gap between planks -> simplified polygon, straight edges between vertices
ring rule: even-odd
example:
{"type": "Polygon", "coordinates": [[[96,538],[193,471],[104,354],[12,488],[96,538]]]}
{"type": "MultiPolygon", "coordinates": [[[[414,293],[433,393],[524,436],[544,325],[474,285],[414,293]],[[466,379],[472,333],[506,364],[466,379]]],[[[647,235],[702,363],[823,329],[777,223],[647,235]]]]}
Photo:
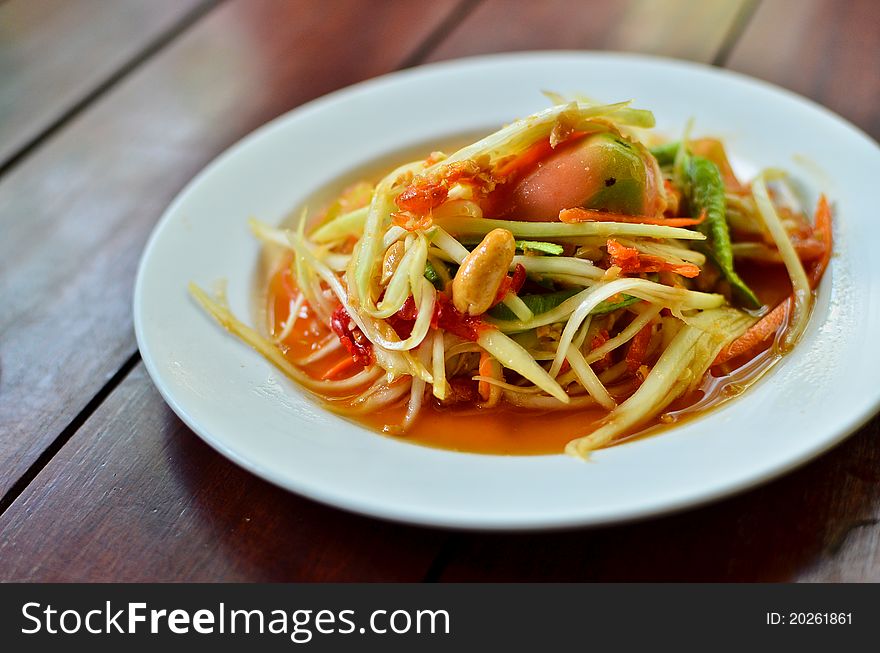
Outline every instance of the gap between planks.
{"type": "Polygon", "coordinates": [[[437,26],[411,54],[407,56],[395,70],[401,70],[418,65],[424,61],[447,37],[456,27],[464,21],[483,0],[462,0],[459,4],[454,8],[444,20],[440,22],[437,26]]]}
{"type": "Polygon", "coordinates": [[[30,484],[33,480],[116,388],[128,375],[141,360],[139,351],[136,350],[101,388],[74,418],[67,425],[52,442],[16,481],[0,500],[0,518],[30,484]]]}
{"type": "Polygon", "coordinates": [[[715,56],[712,60],[712,65],[720,67],[724,67],[729,59],[734,47],[741,37],[757,10],[761,0],[747,0],[740,8],[733,20],[727,33],[721,43],[715,56]]]}
{"type": "Polygon", "coordinates": [[[160,34],[140,51],[123,64],[51,122],[42,130],[11,153],[6,161],[0,162],[0,178],[35,151],[46,141],[79,115],[93,103],[115,87],[124,79],[152,58],[207,14],[226,0],[203,0],[165,32],[160,34]]]}

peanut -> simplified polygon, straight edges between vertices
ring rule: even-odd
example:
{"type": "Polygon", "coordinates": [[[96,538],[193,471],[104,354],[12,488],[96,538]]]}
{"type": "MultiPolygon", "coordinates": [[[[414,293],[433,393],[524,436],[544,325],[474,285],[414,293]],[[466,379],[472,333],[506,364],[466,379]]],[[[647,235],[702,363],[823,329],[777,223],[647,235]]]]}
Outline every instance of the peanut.
{"type": "Polygon", "coordinates": [[[515,252],[515,240],[510,231],[503,229],[495,229],[487,234],[478,246],[465,257],[452,283],[453,304],[460,312],[475,315],[482,314],[491,307],[512,262],[515,252]]]}
{"type": "Polygon", "coordinates": [[[384,285],[391,279],[405,253],[405,246],[403,242],[398,240],[389,247],[386,251],[383,260],[382,267],[381,284],[384,285]]]}

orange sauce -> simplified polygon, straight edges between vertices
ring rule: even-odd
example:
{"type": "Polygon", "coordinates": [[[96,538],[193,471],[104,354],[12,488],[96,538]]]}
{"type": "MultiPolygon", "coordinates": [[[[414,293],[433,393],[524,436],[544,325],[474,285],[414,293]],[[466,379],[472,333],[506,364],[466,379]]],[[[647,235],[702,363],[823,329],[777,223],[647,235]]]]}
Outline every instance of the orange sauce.
{"type": "MultiPolygon", "coordinates": [[[[422,411],[410,429],[400,437],[405,440],[439,448],[488,454],[527,455],[561,453],[566,443],[578,435],[587,433],[608,413],[599,407],[576,410],[536,412],[503,404],[491,409],[482,409],[476,406],[441,408],[431,401],[422,411]]],[[[390,418],[399,424],[405,412],[405,406],[383,410],[381,414],[369,415],[360,421],[374,429],[383,429],[382,422],[390,418]]]]}
{"type": "MultiPolygon", "coordinates": [[[[370,428],[415,443],[444,449],[492,454],[525,455],[561,453],[569,440],[590,432],[607,413],[599,407],[571,410],[533,411],[502,404],[495,408],[485,409],[470,405],[440,407],[434,399],[426,396],[421,413],[406,434],[394,435],[405,414],[407,394],[401,401],[390,407],[368,414],[346,415],[346,408],[353,397],[323,398],[328,408],[370,428]]],[[[674,402],[665,413],[624,439],[655,433],[659,430],[701,414],[738,394],[772,365],[778,357],[768,350],[772,343],[768,342],[764,349],[747,359],[730,361],[725,372],[712,367],[704,379],[700,389],[674,402]]],[[[319,322],[309,307],[304,306],[292,332],[281,344],[284,355],[294,363],[316,350],[333,335],[327,326],[319,322]]],[[[784,266],[742,265],[741,275],[767,306],[774,306],[792,292],[784,266]]],[[[269,279],[267,314],[269,328],[273,334],[279,333],[288,317],[290,302],[290,278],[284,279],[288,265],[284,262],[269,279]]],[[[340,348],[327,357],[301,368],[317,379],[349,355],[344,348],[340,348]]],[[[360,369],[352,367],[344,375],[355,374],[360,369]]]]}

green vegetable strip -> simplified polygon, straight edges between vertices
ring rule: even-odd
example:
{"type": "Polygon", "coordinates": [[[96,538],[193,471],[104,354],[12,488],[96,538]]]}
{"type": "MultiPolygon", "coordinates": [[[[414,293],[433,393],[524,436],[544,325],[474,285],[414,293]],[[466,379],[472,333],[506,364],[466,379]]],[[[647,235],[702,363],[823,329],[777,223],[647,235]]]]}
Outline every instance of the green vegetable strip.
{"type": "Polygon", "coordinates": [[[455,263],[461,264],[470,252],[458,241],[441,228],[437,227],[433,231],[431,238],[433,244],[441,250],[455,263]]]}
{"type": "MultiPolygon", "coordinates": [[[[697,309],[704,310],[721,306],[726,302],[721,294],[704,293],[666,286],[646,280],[633,278],[626,278],[611,282],[619,292],[638,297],[648,302],[684,310],[697,309]],[[621,281],[626,281],[628,285],[623,288],[619,288],[621,281]]],[[[596,288],[607,287],[609,283],[582,290],[554,308],[534,317],[530,322],[507,320],[491,320],[500,330],[510,333],[526,331],[543,325],[566,321],[590,295],[596,288]]],[[[581,315],[581,320],[594,309],[599,308],[602,302],[614,296],[617,292],[612,292],[581,315]]]]}
{"type": "Polygon", "coordinates": [[[374,381],[381,375],[381,367],[371,366],[348,379],[340,381],[317,380],[302,371],[285,357],[275,343],[263,337],[259,333],[236,318],[229,308],[224,297],[212,298],[202,289],[191,281],[188,286],[191,295],[221,326],[250,346],[281,371],[305,387],[315,392],[335,395],[345,393],[374,381]]]}
{"type": "Polygon", "coordinates": [[[561,240],[596,236],[603,237],[618,235],[634,237],[667,238],[686,240],[704,240],[706,235],[693,230],[662,225],[637,224],[617,222],[586,222],[574,224],[559,222],[534,222],[516,221],[482,218],[456,218],[435,219],[435,223],[447,232],[460,238],[470,236],[484,236],[495,228],[506,229],[519,238],[557,239],[561,240]]]}
{"type": "Polygon", "coordinates": [[[660,166],[669,166],[673,164],[680,145],[678,140],[649,148],[651,155],[654,156],[660,166]]]}
{"type": "Polygon", "coordinates": [[[552,377],[558,373],[568,348],[583,322],[600,303],[608,300],[620,293],[625,292],[635,295],[641,295],[638,291],[656,286],[659,290],[667,287],[642,279],[621,278],[610,282],[596,286],[586,291],[582,302],[570,315],[559,339],[556,355],[550,369],[550,373],[552,377]]]}
{"type": "Polygon", "coordinates": [[[383,322],[375,319],[368,314],[360,314],[352,304],[350,296],[346,291],[346,287],[336,275],[311,252],[302,234],[289,233],[290,243],[305,266],[319,276],[336,296],[354,322],[374,344],[374,352],[377,364],[394,377],[404,373],[419,377],[428,383],[434,383],[430,373],[420,362],[407,351],[397,351],[412,349],[422,340],[430,325],[430,316],[426,317],[424,323],[420,325],[419,320],[426,310],[433,313],[435,292],[426,279],[424,283],[427,287],[423,292],[424,305],[420,305],[417,319],[411,337],[405,341],[391,340],[380,331],[384,324],[386,333],[394,331],[383,322]]]}
{"type": "Polygon", "coordinates": [[[618,301],[605,300],[595,307],[590,313],[592,315],[600,315],[607,314],[632,305],[641,300],[637,297],[624,294],[621,295],[622,299],[618,301]]]}
{"type": "Polygon", "coordinates": [[[577,457],[586,458],[590,451],[606,446],[629,430],[640,425],[660,412],[674,400],[698,384],[720,349],[741,334],[755,320],[743,312],[726,307],[721,309],[705,311],[678,332],[637,391],[607,416],[598,428],[591,433],[568,443],[566,452],[577,457]]]}
{"type": "MultiPolygon", "coordinates": [[[[551,293],[523,295],[520,298],[534,315],[542,314],[558,306],[567,299],[581,291],[580,289],[570,289],[551,293]]],[[[489,310],[488,314],[493,317],[500,320],[514,320],[518,318],[503,304],[499,304],[489,310]]]]}
{"type": "MultiPolygon", "coordinates": [[[[571,297],[579,293],[581,289],[577,288],[542,294],[536,294],[524,295],[519,297],[534,315],[543,314],[555,308],[571,297]]],[[[622,301],[603,301],[591,311],[591,315],[597,315],[606,314],[631,305],[639,301],[636,297],[624,295],[622,301]]],[[[512,311],[502,304],[498,304],[487,312],[490,316],[500,320],[514,320],[518,318],[512,311]]]]}
{"type": "Polygon", "coordinates": [[[447,390],[449,385],[446,378],[445,363],[445,354],[444,333],[438,330],[433,332],[432,339],[432,374],[434,382],[432,385],[433,389],[433,395],[442,401],[446,398],[447,390]]]}
{"type": "Polygon", "coordinates": [[[593,369],[586,362],[580,350],[573,344],[569,346],[566,356],[579,382],[596,401],[604,408],[610,411],[614,409],[617,405],[615,401],[601,382],[593,369]]]}
{"type": "MultiPolygon", "coordinates": [[[[490,135],[453,153],[446,159],[426,169],[426,173],[430,174],[443,166],[454,162],[488,156],[492,162],[504,157],[517,154],[525,150],[535,142],[550,135],[558,120],[562,117],[575,129],[581,131],[607,131],[612,128],[606,122],[593,120],[599,117],[610,116],[612,120],[623,110],[628,108],[632,101],[603,105],[591,105],[584,103],[574,102],[564,105],[557,105],[523,119],[518,120],[490,135]]],[[[653,114],[643,110],[632,110],[625,116],[641,125],[653,125],[653,114]]]]}
{"type": "Polygon", "coordinates": [[[571,257],[541,257],[517,255],[513,259],[510,270],[514,270],[517,264],[521,264],[530,275],[543,275],[566,274],[583,277],[597,281],[602,279],[605,271],[595,266],[588,260],[571,257]]]}
{"type": "Polygon", "coordinates": [[[617,238],[618,242],[625,246],[637,249],[641,252],[646,254],[663,257],[667,262],[678,263],[684,261],[693,263],[701,267],[706,264],[706,256],[700,252],[674,245],[650,241],[640,240],[633,240],[622,238],[617,238]]]}
{"type": "Polygon", "coordinates": [[[430,261],[426,261],[424,273],[425,278],[433,284],[437,289],[442,290],[442,283],[440,277],[437,272],[433,265],[430,261]]]}
{"type": "Polygon", "coordinates": [[[495,329],[486,329],[480,332],[477,343],[505,367],[518,373],[563,403],[570,403],[570,398],[561,387],[532,357],[522,346],[495,329]]]}
{"type": "Polygon", "coordinates": [[[734,259],[726,217],[726,207],[724,185],[717,165],[705,158],[698,156],[689,156],[683,164],[686,177],[686,187],[693,215],[699,215],[705,210],[706,220],[697,227],[708,239],[706,245],[707,254],[711,257],[731,286],[734,294],[740,303],[750,308],[759,308],[761,303],[753,292],[739,276],[734,269],[734,259]]]}
{"type": "Polygon", "coordinates": [[[519,240],[521,241],[516,241],[516,248],[524,252],[529,251],[538,252],[549,255],[558,256],[564,253],[564,248],[560,245],[554,243],[538,241],[519,240]]]}
{"type": "Polygon", "coordinates": [[[379,302],[376,310],[369,311],[369,314],[378,319],[387,319],[400,310],[410,294],[414,295],[414,300],[418,304],[420,298],[417,293],[418,280],[424,272],[426,265],[427,245],[423,239],[418,239],[406,252],[385,288],[384,298],[379,302]]]}
{"type": "MultiPolygon", "coordinates": [[[[439,290],[443,290],[447,283],[451,282],[452,278],[445,263],[429,255],[427,261],[430,265],[434,275],[437,277],[437,282],[431,281],[439,290]]],[[[427,267],[426,270],[426,278],[430,278],[427,274],[427,267]]]]}
{"type": "Polygon", "coordinates": [[[375,310],[375,303],[372,296],[371,285],[374,271],[381,260],[382,237],[386,222],[394,208],[395,182],[407,172],[415,172],[421,168],[421,162],[410,162],[399,167],[380,181],[376,188],[364,222],[363,234],[354,253],[353,284],[349,284],[349,293],[353,294],[357,304],[367,311],[375,310]]]}
{"type": "Polygon", "coordinates": [[[310,236],[310,240],[316,243],[323,243],[330,242],[344,238],[348,236],[355,236],[359,237],[363,231],[369,210],[368,205],[337,217],[331,221],[324,224],[314,231],[310,236]]]}
{"type": "Polygon", "coordinates": [[[526,321],[533,319],[534,315],[527,305],[514,292],[508,292],[499,305],[499,306],[503,306],[513,314],[517,320],[526,321]]]}
{"type": "Polygon", "coordinates": [[[664,352],[635,394],[621,404],[605,418],[604,423],[590,434],[573,440],[566,447],[566,453],[585,459],[590,451],[607,445],[622,433],[642,423],[663,409],[665,399],[674,400],[674,396],[670,397],[674,388],[685,389],[679,379],[693,362],[695,345],[701,337],[709,337],[702,330],[692,327],[684,327],[664,352]]]}
{"type": "MultiPolygon", "coordinates": [[[[652,112],[646,110],[636,109],[631,109],[625,107],[614,110],[613,115],[613,121],[618,124],[647,128],[655,127],[655,120],[652,112]]],[[[578,94],[572,95],[570,99],[558,93],[551,91],[542,91],[542,94],[546,96],[554,105],[569,105],[573,102],[581,103],[587,105],[595,105],[596,101],[582,94],[578,94]]]]}
{"type": "Polygon", "coordinates": [[[811,287],[802,263],[781,220],[774,207],[767,188],[766,180],[769,175],[775,176],[773,171],[763,171],[753,182],[752,191],[759,211],[769,232],[772,236],[782,259],[790,276],[794,293],[794,308],[789,325],[780,344],[782,350],[786,351],[793,346],[805,329],[812,304],[812,296],[811,287]]]}
{"type": "Polygon", "coordinates": [[[629,325],[614,337],[593,349],[585,356],[586,361],[590,364],[602,359],[607,353],[625,344],[630,340],[646,325],[660,313],[663,307],[655,305],[649,305],[636,316],[629,325]]]}

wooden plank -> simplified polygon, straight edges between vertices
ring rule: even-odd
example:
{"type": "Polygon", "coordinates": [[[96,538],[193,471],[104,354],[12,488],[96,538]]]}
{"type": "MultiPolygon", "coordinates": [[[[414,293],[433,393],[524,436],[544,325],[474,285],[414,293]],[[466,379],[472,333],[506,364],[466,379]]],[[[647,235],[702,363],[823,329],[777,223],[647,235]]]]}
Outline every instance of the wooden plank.
{"type": "Polygon", "coordinates": [[[418,581],[446,537],[445,533],[395,525],[343,513],[295,496],[261,481],[210,450],[165,405],[140,364],[34,481],[26,497],[3,515],[0,531],[0,579],[7,581],[239,581],[335,581],[418,581]]]}
{"type": "Polygon", "coordinates": [[[415,13],[405,0],[368,4],[354,0],[315,3],[304,0],[286,2],[238,0],[220,6],[0,180],[0,336],[0,469],[0,495],[5,494],[135,351],[130,300],[136,265],[149,231],[165,207],[185,183],[217,153],[261,123],[305,101],[345,85],[391,70],[407,57],[457,5],[457,0],[434,2],[415,13]]]}
{"type": "Polygon", "coordinates": [[[736,581],[786,581],[800,579],[832,581],[880,580],[880,566],[876,551],[877,507],[880,496],[880,449],[874,444],[880,432],[880,422],[875,421],[869,429],[805,468],[767,486],[727,501],[678,515],[627,526],[562,533],[518,535],[458,535],[448,554],[451,560],[438,579],[446,581],[736,581]]]}
{"type": "Polygon", "coordinates": [[[695,2],[691,0],[598,0],[576,3],[565,0],[487,0],[476,8],[431,55],[430,61],[501,51],[547,49],[589,49],[622,50],[663,55],[702,61],[712,61],[731,29],[743,12],[747,11],[751,3],[745,0],[715,0],[711,2],[695,2]]]}
{"type": "Polygon", "coordinates": [[[818,101],[858,125],[876,139],[880,139],[880,72],[877,65],[880,60],[880,4],[874,0],[850,0],[846,2],[831,0],[764,0],[733,50],[727,65],[731,68],[778,84],[818,101]]]}
{"type": "Polygon", "coordinates": [[[9,0],[0,5],[0,117],[0,165],[27,145],[140,56],[143,50],[159,40],[191,12],[203,4],[202,0],[157,0],[147,3],[137,0],[9,0]]]}
{"type": "MultiPolygon", "coordinates": [[[[696,511],[632,526],[559,535],[501,536],[459,536],[446,554],[452,561],[438,576],[443,580],[583,580],[880,581],[880,419],[875,419],[850,440],[801,471],[743,496],[696,511]]],[[[880,80],[875,69],[880,57],[880,4],[869,0],[844,3],[828,0],[764,0],[730,53],[729,66],[786,86],[833,108],[876,137],[880,137],[880,80]]]]}

